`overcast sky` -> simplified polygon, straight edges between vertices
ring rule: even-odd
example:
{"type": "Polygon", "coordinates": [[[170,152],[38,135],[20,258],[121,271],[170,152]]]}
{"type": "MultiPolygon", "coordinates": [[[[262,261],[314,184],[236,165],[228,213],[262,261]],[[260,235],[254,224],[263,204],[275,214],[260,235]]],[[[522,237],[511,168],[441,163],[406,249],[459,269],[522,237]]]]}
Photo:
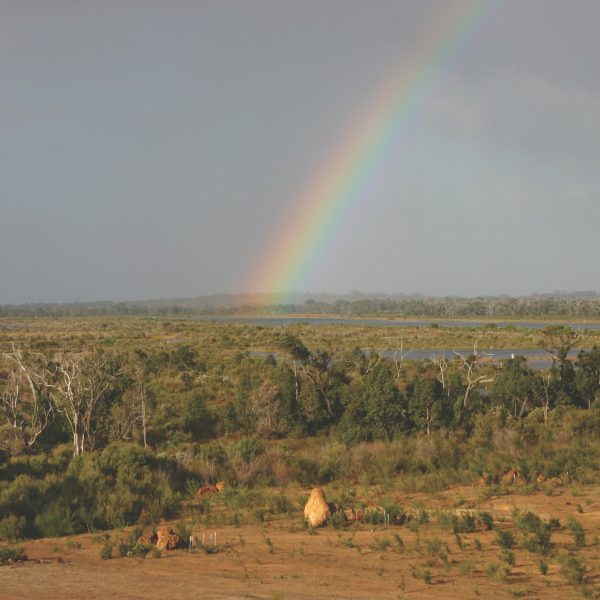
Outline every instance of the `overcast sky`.
{"type": "MultiPolygon", "coordinates": [[[[366,111],[376,91],[394,71],[414,60],[421,36],[445,8],[444,0],[189,0],[0,0],[0,303],[177,297],[223,292],[277,291],[244,289],[264,250],[329,156],[366,111]]],[[[359,218],[343,224],[302,291],[420,292],[434,295],[519,294],[537,291],[600,289],[600,35],[600,3],[596,0],[502,0],[475,27],[411,116],[411,125],[396,142],[380,185],[360,202],[359,218]]]]}

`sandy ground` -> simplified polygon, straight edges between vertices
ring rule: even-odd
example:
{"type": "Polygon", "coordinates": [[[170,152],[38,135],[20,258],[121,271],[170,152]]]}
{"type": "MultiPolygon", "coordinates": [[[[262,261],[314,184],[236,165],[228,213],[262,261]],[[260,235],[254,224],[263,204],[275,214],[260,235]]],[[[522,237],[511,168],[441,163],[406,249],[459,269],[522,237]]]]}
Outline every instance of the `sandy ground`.
{"type": "MultiPolygon", "coordinates": [[[[362,599],[367,600],[413,598],[581,598],[583,593],[564,581],[555,558],[550,557],[548,575],[541,575],[539,567],[540,556],[518,548],[514,550],[516,561],[508,577],[498,578],[490,574],[489,564],[501,561],[495,532],[481,530],[460,536],[460,544],[455,535],[441,530],[432,511],[431,523],[412,529],[408,526],[377,526],[363,525],[342,530],[326,527],[312,533],[300,527],[300,515],[275,518],[267,523],[237,527],[197,528],[194,533],[201,538],[217,531],[219,553],[179,550],[166,553],[162,557],[101,559],[98,536],[87,535],[30,541],[22,544],[29,558],[28,562],[0,567],[0,600],[44,599],[121,599],[198,598],[207,599],[244,598],[278,600],[297,600],[320,598],[362,599]],[[449,553],[445,562],[427,552],[427,540],[438,539],[448,545],[449,553]],[[431,581],[427,584],[421,575],[425,569],[431,573],[431,581]]],[[[489,510],[494,516],[498,527],[509,529],[520,539],[510,518],[514,508],[533,511],[544,517],[559,517],[563,525],[569,514],[578,518],[586,530],[587,547],[577,552],[585,559],[589,569],[586,586],[588,597],[600,597],[599,569],[600,557],[600,488],[593,486],[575,490],[559,489],[551,496],[542,490],[526,496],[517,492],[477,503],[476,510],[489,510]]],[[[403,507],[419,501],[431,511],[451,505],[451,499],[461,495],[471,507],[481,490],[462,487],[434,497],[413,495],[403,498],[403,507]]],[[[552,536],[553,543],[575,551],[568,529],[564,526],[552,536]]],[[[124,537],[126,532],[111,532],[111,542],[124,537]]]]}

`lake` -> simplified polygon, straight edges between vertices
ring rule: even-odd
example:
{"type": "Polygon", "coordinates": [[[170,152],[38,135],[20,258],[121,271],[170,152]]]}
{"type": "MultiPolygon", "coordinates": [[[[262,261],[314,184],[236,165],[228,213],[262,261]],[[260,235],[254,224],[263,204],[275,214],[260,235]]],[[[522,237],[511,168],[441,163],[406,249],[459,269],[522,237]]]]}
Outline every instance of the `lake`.
{"type": "Polygon", "coordinates": [[[540,330],[550,325],[566,325],[578,330],[600,330],[600,323],[587,323],[563,321],[521,321],[499,320],[486,321],[482,320],[438,320],[434,319],[412,320],[376,318],[347,318],[308,316],[232,316],[207,316],[189,317],[185,319],[227,323],[238,323],[262,326],[285,326],[297,324],[305,324],[318,326],[345,325],[380,327],[426,327],[435,324],[446,327],[474,328],[494,325],[498,327],[510,327],[540,330]]]}

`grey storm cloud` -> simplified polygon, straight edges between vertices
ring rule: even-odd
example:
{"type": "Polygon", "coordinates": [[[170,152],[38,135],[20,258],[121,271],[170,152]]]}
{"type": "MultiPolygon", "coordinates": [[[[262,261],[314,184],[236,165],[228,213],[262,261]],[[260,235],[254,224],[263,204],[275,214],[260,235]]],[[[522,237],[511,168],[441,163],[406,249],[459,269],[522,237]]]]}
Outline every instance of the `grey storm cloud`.
{"type": "MultiPolygon", "coordinates": [[[[449,7],[467,5],[463,0],[401,2],[340,0],[297,2],[159,1],[55,2],[5,0],[0,5],[0,303],[191,296],[204,293],[255,291],[239,289],[260,266],[261,252],[288,223],[286,217],[347,133],[357,127],[382,81],[413,58],[426,31],[449,7]]],[[[519,293],[557,289],[594,289],[599,281],[597,225],[600,215],[600,73],[598,69],[600,4],[594,0],[509,0],[485,3],[489,9],[415,109],[409,131],[392,145],[380,183],[361,199],[356,216],[333,229],[331,243],[305,284],[312,291],[342,292],[352,290],[440,294],[519,293]]]]}

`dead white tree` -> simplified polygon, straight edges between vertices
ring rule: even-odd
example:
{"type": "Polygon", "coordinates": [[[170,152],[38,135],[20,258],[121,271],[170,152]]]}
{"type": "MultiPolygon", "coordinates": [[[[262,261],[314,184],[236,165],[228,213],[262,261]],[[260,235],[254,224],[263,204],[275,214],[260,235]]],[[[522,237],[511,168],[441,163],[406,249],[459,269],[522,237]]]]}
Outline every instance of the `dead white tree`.
{"type": "Polygon", "coordinates": [[[148,391],[147,386],[145,380],[141,379],[137,381],[137,388],[140,401],[140,419],[142,431],[143,440],[143,444],[146,449],[147,445],[147,413],[148,395],[148,391]]]}
{"type": "Polygon", "coordinates": [[[410,351],[404,352],[403,349],[403,338],[400,338],[400,348],[395,350],[394,355],[394,360],[396,371],[396,380],[400,379],[400,375],[402,367],[403,361],[413,352],[414,348],[411,347],[410,351]]]}
{"type": "Polygon", "coordinates": [[[47,371],[48,379],[48,386],[55,410],[64,415],[70,427],[73,441],[74,456],[82,456],[86,443],[91,450],[94,446],[96,427],[94,420],[95,415],[100,403],[105,399],[115,378],[119,373],[114,371],[106,355],[98,353],[92,355],[79,357],[60,355],[56,358],[53,367],[47,371]]]}
{"type": "Polygon", "coordinates": [[[445,374],[449,367],[450,363],[446,358],[444,352],[440,355],[434,355],[431,360],[433,364],[436,368],[438,372],[438,379],[446,393],[449,397],[450,390],[446,383],[445,374]]]}
{"type": "Polygon", "coordinates": [[[381,356],[377,353],[373,354],[367,349],[365,352],[365,358],[366,364],[364,372],[365,376],[371,371],[378,366],[381,360],[381,356]]]}
{"type": "Polygon", "coordinates": [[[12,364],[6,383],[0,394],[0,408],[13,428],[15,437],[20,437],[25,445],[30,447],[34,445],[40,435],[46,428],[49,422],[52,411],[52,406],[45,393],[45,383],[42,370],[26,363],[19,349],[13,343],[13,351],[2,355],[12,364]]]}
{"type": "Polygon", "coordinates": [[[541,375],[539,381],[539,386],[534,385],[536,383],[532,383],[534,396],[537,396],[540,402],[542,408],[544,419],[544,424],[547,424],[548,420],[548,415],[550,407],[550,392],[549,392],[551,380],[551,372],[541,375]]]}
{"type": "Polygon", "coordinates": [[[481,384],[494,382],[494,379],[485,374],[477,374],[478,358],[478,352],[477,350],[478,340],[475,340],[473,348],[473,354],[466,357],[462,354],[456,351],[452,351],[460,360],[462,369],[467,383],[463,399],[463,407],[468,408],[468,402],[471,391],[481,384]]]}

